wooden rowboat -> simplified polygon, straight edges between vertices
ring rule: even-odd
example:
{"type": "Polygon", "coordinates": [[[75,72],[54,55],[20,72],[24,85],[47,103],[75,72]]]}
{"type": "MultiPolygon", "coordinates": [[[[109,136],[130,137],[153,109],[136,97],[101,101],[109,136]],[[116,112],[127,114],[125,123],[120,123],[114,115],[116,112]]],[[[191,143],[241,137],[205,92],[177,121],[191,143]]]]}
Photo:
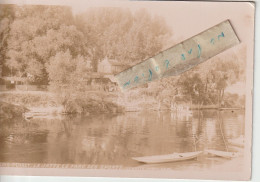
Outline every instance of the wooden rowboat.
{"type": "Polygon", "coordinates": [[[234,152],[230,152],[215,150],[205,150],[205,153],[206,151],[209,155],[210,154],[221,157],[227,158],[231,158],[238,157],[238,153],[234,152]]]}
{"type": "Polygon", "coordinates": [[[195,158],[203,152],[204,151],[196,151],[196,152],[179,153],[175,153],[164,155],[145,156],[143,157],[134,157],[131,159],[138,161],[138,162],[149,163],[158,163],[171,162],[187,160],[195,158]]]}

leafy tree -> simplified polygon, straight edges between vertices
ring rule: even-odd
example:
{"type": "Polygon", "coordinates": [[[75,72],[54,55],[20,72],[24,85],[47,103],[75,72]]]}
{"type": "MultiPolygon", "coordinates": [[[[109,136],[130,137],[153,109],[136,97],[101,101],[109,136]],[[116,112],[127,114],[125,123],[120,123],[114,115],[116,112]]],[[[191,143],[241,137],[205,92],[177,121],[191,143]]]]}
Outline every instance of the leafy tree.
{"type": "Polygon", "coordinates": [[[233,50],[230,50],[223,54],[215,57],[203,63],[181,75],[178,80],[179,80],[179,85],[181,86],[183,95],[191,99],[194,103],[199,104],[197,103],[204,104],[216,104],[220,105],[224,100],[225,90],[228,86],[245,79],[245,70],[244,72],[246,58],[245,57],[246,50],[244,46],[233,50]]]}
{"type": "Polygon", "coordinates": [[[79,97],[84,98],[84,94],[83,94],[86,89],[86,83],[87,79],[85,79],[88,75],[92,68],[90,63],[81,56],[73,57],[69,49],[68,48],[65,52],[63,51],[58,52],[55,56],[51,57],[49,63],[46,63],[47,70],[49,77],[51,87],[53,91],[57,93],[57,99],[64,107],[66,111],[71,111],[71,109],[67,107],[72,107],[71,105],[75,106],[77,111],[80,110],[78,104],[83,101],[77,98],[79,97]],[[79,103],[75,103],[76,99],[79,103]]]}
{"type": "Polygon", "coordinates": [[[7,51],[6,53],[7,59],[5,64],[12,70],[14,74],[21,77],[23,76],[30,77],[34,81],[38,80],[47,79],[44,64],[52,55],[48,50],[53,49],[53,45],[57,42],[49,37],[54,37],[56,36],[61,39],[64,38],[64,42],[68,41],[64,37],[68,35],[65,31],[73,29],[68,25],[72,23],[73,17],[70,9],[64,7],[40,6],[21,6],[23,7],[14,6],[15,13],[14,20],[10,26],[9,36],[7,40],[7,51]],[[62,36],[58,36],[60,31],[64,31],[60,33],[60,34],[67,34],[62,36]],[[65,28],[67,25],[69,28],[65,28]]]}
{"type": "MultiPolygon", "coordinates": [[[[12,5],[0,5],[0,65],[3,66],[2,71],[3,69],[3,74],[2,72],[3,76],[7,70],[5,66],[5,62],[7,49],[7,40],[9,35],[10,27],[10,23],[11,25],[14,19],[14,15],[15,15],[14,9],[12,5]]],[[[2,76],[1,74],[0,76],[2,76]]]]}
{"type": "Polygon", "coordinates": [[[203,104],[205,98],[204,97],[204,86],[201,79],[199,74],[197,73],[189,74],[191,73],[185,73],[180,76],[178,85],[181,87],[181,91],[186,97],[187,101],[190,101],[191,103],[198,104],[203,104]]]}
{"type": "Polygon", "coordinates": [[[90,53],[92,57],[94,70],[97,70],[97,66],[98,62],[106,57],[117,60],[124,64],[134,64],[154,55],[161,50],[169,39],[171,34],[170,29],[162,19],[158,17],[153,17],[143,9],[133,14],[129,9],[115,8],[97,8],[88,10],[86,13],[78,15],[76,18],[77,27],[83,32],[87,40],[87,44],[90,49],[90,53]]]}
{"type": "Polygon", "coordinates": [[[74,86],[76,86],[78,82],[82,81],[83,80],[79,78],[84,78],[84,75],[88,74],[90,72],[91,68],[90,64],[81,56],[78,56],[74,58],[73,57],[69,49],[67,49],[66,52],[61,51],[51,58],[49,63],[47,65],[47,69],[49,76],[51,86],[52,85],[55,87],[60,87],[64,88],[69,87],[76,89],[74,90],[78,89],[74,86]]]}

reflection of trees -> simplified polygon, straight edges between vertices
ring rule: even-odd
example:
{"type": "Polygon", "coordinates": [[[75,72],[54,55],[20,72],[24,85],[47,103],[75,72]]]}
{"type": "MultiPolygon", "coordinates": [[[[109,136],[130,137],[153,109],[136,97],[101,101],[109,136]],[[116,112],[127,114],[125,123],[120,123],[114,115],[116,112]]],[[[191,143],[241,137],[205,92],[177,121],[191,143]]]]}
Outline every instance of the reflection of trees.
{"type": "Polygon", "coordinates": [[[244,111],[224,111],[223,114],[220,115],[220,117],[222,121],[223,125],[222,124],[224,134],[227,139],[236,138],[240,136],[240,135],[244,135],[245,122],[245,118],[244,111]]]}
{"type": "Polygon", "coordinates": [[[0,134],[0,161],[5,162],[43,162],[46,157],[46,150],[45,145],[47,141],[47,137],[49,132],[46,130],[41,130],[41,125],[33,122],[26,122],[22,119],[17,119],[18,118],[1,123],[0,134]]]}
{"type": "Polygon", "coordinates": [[[189,136],[189,132],[187,131],[189,131],[189,127],[190,127],[187,122],[177,122],[176,127],[176,135],[179,137],[187,137],[189,136]]]}
{"type": "Polygon", "coordinates": [[[240,131],[241,127],[243,127],[243,124],[239,122],[244,120],[240,117],[245,113],[239,111],[235,113],[230,111],[218,111],[214,110],[208,111],[204,110],[201,112],[200,123],[201,128],[198,136],[199,140],[198,144],[200,148],[207,148],[221,150],[225,151],[228,146],[227,139],[232,138],[235,136],[239,136],[241,132],[240,131]]]}
{"type": "Polygon", "coordinates": [[[135,164],[130,158],[134,156],[155,155],[166,154],[176,152],[187,152],[195,150],[194,144],[194,140],[197,140],[196,150],[202,150],[206,148],[221,150],[225,150],[225,146],[221,135],[219,122],[222,122],[222,127],[224,135],[226,139],[240,135],[240,123],[243,119],[243,113],[238,112],[231,114],[227,111],[218,112],[214,110],[209,111],[204,110],[193,112],[193,117],[189,120],[173,120],[174,118],[170,112],[163,112],[159,113],[155,112],[129,113],[122,115],[115,115],[107,114],[86,116],[68,117],[57,119],[33,119],[27,122],[17,120],[2,125],[0,135],[1,137],[0,160],[11,160],[11,155],[16,161],[23,160],[53,163],[88,164],[135,164]],[[19,150],[30,151],[34,153],[23,154],[23,158],[18,159],[22,154],[16,154],[14,148],[7,148],[12,145],[3,141],[11,134],[16,138],[20,138],[20,141],[17,140],[15,144],[19,150]],[[10,157],[8,158],[2,154],[8,152],[10,157]]]}
{"type": "Polygon", "coordinates": [[[70,137],[73,129],[72,124],[73,126],[73,120],[70,119],[72,119],[71,116],[67,116],[70,118],[62,120],[62,123],[64,127],[64,131],[66,135],[66,137],[70,137]]]}
{"type": "Polygon", "coordinates": [[[201,133],[200,138],[203,143],[201,143],[202,147],[204,148],[215,149],[222,148],[224,145],[222,137],[220,131],[218,117],[216,109],[211,111],[206,111],[202,112],[201,119],[203,128],[201,133]]]}

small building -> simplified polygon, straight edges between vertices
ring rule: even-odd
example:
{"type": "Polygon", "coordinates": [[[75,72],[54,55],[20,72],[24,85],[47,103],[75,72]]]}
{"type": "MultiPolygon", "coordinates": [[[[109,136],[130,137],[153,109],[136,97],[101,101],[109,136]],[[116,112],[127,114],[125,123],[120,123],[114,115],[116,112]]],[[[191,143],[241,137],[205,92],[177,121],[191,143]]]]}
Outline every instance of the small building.
{"type": "Polygon", "coordinates": [[[97,73],[98,71],[98,73],[107,74],[116,74],[122,71],[123,71],[129,67],[127,64],[123,64],[116,60],[112,59],[105,58],[104,60],[103,58],[103,60],[99,62],[98,67],[97,73]]]}
{"type": "Polygon", "coordinates": [[[97,72],[90,73],[85,80],[88,80],[86,84],[90,86],[90,89],[97,90],[102,90],[112,92],[112,91],[116,91],[119,89],[115,78],[114,75],[125,70],[130,67],[131,67],[131,65],[122,63],[114,59],[110,59],[106,57],[101,61],[98,64],[97,68],[97,72]]]}

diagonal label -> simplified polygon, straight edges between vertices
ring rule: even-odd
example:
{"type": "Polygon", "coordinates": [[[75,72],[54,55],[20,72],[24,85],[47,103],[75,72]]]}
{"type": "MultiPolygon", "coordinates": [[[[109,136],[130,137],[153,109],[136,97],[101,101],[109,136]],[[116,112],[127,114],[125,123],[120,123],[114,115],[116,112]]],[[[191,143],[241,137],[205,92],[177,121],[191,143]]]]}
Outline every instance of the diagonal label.
{"type": "Polygon", "coordinates": [[[142,62],[116,75],[115,76],[121,90],[125,90],[165,77],[178,75],[209,59],[210,58],[226,50],[227,49],[239,44],[239,40],[234,31],[229,21],[227,20],[207,30],[168,49],[162,52],[153,57],[149,58],[142,62]]]}

